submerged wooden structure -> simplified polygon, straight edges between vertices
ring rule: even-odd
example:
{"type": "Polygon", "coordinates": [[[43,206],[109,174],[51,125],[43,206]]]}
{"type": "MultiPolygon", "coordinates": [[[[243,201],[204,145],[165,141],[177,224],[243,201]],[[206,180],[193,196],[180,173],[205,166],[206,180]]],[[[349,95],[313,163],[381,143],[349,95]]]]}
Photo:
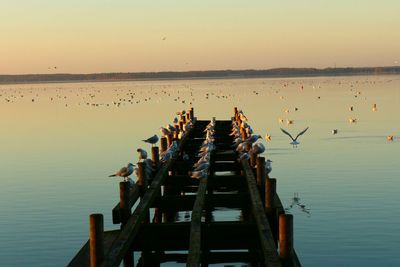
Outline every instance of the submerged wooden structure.
{"type": "MultiPolygon", "coordinates": [[[[251,266],[301,266],[293,246],[293,217],[285,212],[276,190],[277,181],[266,174],[264,157],[253,157],[249,160],[238,161],[238,154],[232,147],[231,120],[216,120],[215,125],[215,149],[211,155],[208,178],[193,179],[189,176],[198,157],[198,151],[205,138],[205,128],[211,121],[195,119],[192,109],[181,116],[178,128],[182,131],[186,123],[190,121],[194,124],[179,141],[178,135],[162,137],[160,143],[160,153],[165,152],[174,139],[178,141],[178,148],[171,159],[161,163],[159,159],[159,147],[152,147],[152,158],[155,169],[151,184],[147,184],[146,174],[143,167],[139,162],[139,177],[135,185],[130,186],[129,182],[120,182],[120,200],[112,211],[113,224],[120,224],[120,229],[104,231],[103,214],[90,214],[90,238],[67,266],[119,266],[123,261],[123,266],[159,266],[165,262],[173,262],[186,263],[186,266],[204,266],[217,263],[245,263],[251,266]],[[220,211],[231,210],[240,211],[240,217],[235,221],[215,220],[214,215],[220,211]],[[183,211],[189,217],[187,221],[178,220],[177,216],[183,211]]],[[[232,120],[242,122],[236,107],[232,120]]],[[[243,130],[242,137],[247,138],[247,133],[243,130]]]]}

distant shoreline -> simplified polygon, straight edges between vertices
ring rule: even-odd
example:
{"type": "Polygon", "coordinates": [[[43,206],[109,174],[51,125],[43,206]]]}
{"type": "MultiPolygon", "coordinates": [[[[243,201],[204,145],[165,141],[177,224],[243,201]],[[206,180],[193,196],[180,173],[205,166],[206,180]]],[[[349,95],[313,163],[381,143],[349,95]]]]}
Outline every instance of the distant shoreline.
{"type": "Polygon", "coordinates": [[[99,82],[139,81],[200,79],[234,79],[257,78],[279,78],[302,77],[340,76],[378,75],[393,75],[400,74],[400,66],[388,66],[384,67],[331,68],[320,69],[314,68],[279,68],[263,70],[219,70],[197,71],[174,72],[170,71],[162,72],[146,72],[124,73],[103,73],[81,74],[33,74],[11,75],[0,75],[0,84],[21,84],[44,83],[60,83],[99,82]]]}

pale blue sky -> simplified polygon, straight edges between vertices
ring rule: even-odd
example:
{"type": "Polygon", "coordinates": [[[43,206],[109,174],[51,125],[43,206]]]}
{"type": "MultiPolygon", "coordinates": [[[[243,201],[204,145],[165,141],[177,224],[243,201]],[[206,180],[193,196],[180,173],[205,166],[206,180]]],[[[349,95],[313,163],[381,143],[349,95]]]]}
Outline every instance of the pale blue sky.
{"type": "Polygon", "coordinates": [[[200,1],[188,0],[121,1],[81,0],[64,1],[0,0],[0,74],[19,73],[46,73],[63,72],[74,73],[183,70],[270,68],[279,67],[317,67],[342,66],[376,66],[399,65],[400,57],[400,1],[389,0],[379,1],[351,1],[303,0],[265,1],[204,0],[200,1]],[[58,68],[49,70],[50,65],[58,68]]]}

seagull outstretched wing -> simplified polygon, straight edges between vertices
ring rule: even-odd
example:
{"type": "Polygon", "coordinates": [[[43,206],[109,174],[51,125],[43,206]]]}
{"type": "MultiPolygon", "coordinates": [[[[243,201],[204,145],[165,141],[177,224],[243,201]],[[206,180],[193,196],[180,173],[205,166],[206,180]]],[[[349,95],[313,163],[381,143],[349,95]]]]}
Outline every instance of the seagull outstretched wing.
{"type": "MultiPolygon", "coordinates": [[[[290,133],[281,128],[280,128],[282,132],[289,136],[294,142],[295,140],[290,133]]],[[[296,138],[297,140],[297,137],[296,138]]]]}
{"type": "Polygon", "coordinates": [[[294,140],[295,142],[299,136],[304,134],[308,129],[310,127],[308,127],[302,131],[298,134],[294,140]]]}

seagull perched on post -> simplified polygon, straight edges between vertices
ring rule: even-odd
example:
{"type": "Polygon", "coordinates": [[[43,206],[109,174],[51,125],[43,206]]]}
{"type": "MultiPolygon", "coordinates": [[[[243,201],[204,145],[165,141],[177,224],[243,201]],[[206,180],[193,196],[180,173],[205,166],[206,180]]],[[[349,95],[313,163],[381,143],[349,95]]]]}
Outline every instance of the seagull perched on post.
{"type": "Polygon", "coordinates": [[[111,177],[117,177],[115,176],[123,177],[125,182],[130,182],[131,186],[133,184],[133,180],[128,177],[133,173],[134,169],[134,164],[130,163],[127,163],[129,164],[125,167],[123,167],[118,171],[114,174],[108,176],[111,177]]]}
{"type": "Polygon", "coordinates": [[[300,132],[296,137],[297,138],[293,138],[291,134],[283,129],[281,128],[280,128],[282,132],[289,136],[292,140],[292,141],[293,142],[289,143],[293,145],[293,147],[298,147],[296,146],[300,143],[297,140],[299,136],[303,135],[308,129],[310,127],[307,127],[307,128],[300,132]]]}
{"type": "Polygon", "coordinates": [[[157,143],[159,139],[157,135],[156,134],[152,136],[147,139],[141,141],[152,144],[152,146],[156,143],[157,143]]]}

